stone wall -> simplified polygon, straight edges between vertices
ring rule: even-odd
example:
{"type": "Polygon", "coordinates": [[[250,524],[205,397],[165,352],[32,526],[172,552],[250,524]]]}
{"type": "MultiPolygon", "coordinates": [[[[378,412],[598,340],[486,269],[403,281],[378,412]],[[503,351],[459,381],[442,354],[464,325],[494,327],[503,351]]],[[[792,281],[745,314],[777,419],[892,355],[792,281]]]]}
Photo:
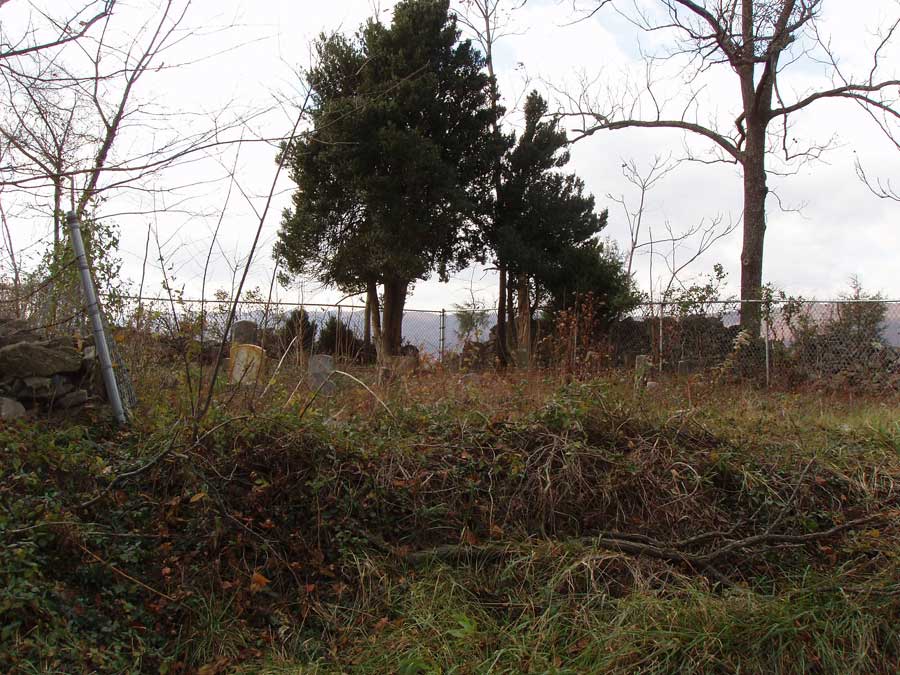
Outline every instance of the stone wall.
{"type": "Polygon", "coordinates": [[[16,319],[0,319],[0,419],[12,419],[26,416],[30,410],[44,411],[76,408],[102,396],[103,392],[94,347],[77,337],[50,337],[16,319]]]}

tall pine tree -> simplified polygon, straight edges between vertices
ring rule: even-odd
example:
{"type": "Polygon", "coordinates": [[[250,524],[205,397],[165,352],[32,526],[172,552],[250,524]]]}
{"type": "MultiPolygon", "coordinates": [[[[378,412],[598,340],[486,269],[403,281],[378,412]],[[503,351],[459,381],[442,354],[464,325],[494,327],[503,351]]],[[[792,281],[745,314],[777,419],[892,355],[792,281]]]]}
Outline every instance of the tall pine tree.
{"type": "Polygon", "coordinates": [[[491,209],[491,168],[498,138],[490,132],[494,116],[490,102],[490,89],[482,58],[469,41],[462,41],[447,0],[404,0],[396,5],[390,26],[371,20],[351,39],[340,35],[322,36],[317,43],[318,65],[308,73],[313,95],[312,128],[287,147],[291,177],[297,185],[291,208],[285,212],[276,250],[292,273],[314,274],[319,280],[353,291],[366,289],[371,306],[378,305],[377,286],[383,285],[383,317],[374,324],[379,353],[396,354],[401,346],[403,310],[409,285],[436,272],[444,280],[451,270],[463,267],[476,255],[474,235],[491,209]]]}
{"type": "MultiPolygon", "coordinates": [[[[497,257],[509,271],[515,281],[518,316],[516,332],[520,353],[527,358],[531,350],[531,322],[535,303],[542,291],[547,295],[565,295],[567,288],[570,294],[586,285],[601,299],[621,293],[625,275],[614,274],[616,265],[610,266],[610,259],[598,244],[597,237],[607,224],[607,210],[597,213],[593,196],[585,192],[584,181],[572,173],[561,172],[570,160],[566,135],[556,120],[547,118],[548,105],[537,92],[531,92],[525,103],[525,128],[506,158],[497,212],[498,216],[492,242],[497,257]]],[[[559,304],[562,298],[545,298],[559,304]]]]}

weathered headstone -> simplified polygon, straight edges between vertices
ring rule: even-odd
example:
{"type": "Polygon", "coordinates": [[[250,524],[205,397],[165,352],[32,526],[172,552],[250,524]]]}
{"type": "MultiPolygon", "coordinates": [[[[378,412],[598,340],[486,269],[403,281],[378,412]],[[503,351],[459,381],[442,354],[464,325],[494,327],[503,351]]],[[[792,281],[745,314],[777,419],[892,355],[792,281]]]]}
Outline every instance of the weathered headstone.
{"type": "Polygon", "coordinates": [[[334,362],[332,356],[319,354],[310,357],[308,365],[308,384],[311,390],[320,392],[326,394],[332,394],[336,389],[336,384],[331,376],[334,371],[334,362]]]}
{"type": "Polygon", "coordinates": [[[257,325],[254,321],[246,320],[235,322],[232,329],[232,344],[242,344],[253,345],[258,344],[258,329],[257,325]]]}
{"type": "Polygon", "coordinates": [[[639,390],[645,388],[649,376],[651,364],[651,356],[644,354],[636,356],[635,365],[634,383],[635,389],[639,390]]]}
{"type": "Polygon", "coordinates": [[[229,381],[233,384],[253,384],[257,383],[261,374],[265,356],[264,350],[256,345],[248,344],[232,344],[230,358],[230,370],[229,381]]]}

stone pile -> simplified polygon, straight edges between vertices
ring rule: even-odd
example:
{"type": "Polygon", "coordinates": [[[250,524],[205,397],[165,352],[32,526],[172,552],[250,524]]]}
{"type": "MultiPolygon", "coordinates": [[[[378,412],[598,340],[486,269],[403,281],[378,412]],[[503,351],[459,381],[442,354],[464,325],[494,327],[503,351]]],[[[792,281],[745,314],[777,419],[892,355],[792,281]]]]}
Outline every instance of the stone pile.
{"type": "Polygon", "coordinates": [[[83,405],[95,395],[103,392],[98,382],[95,349],[90,345],[84,345],[74,338],[47,338],[38,331],[30,329],[24,322],[14,319],[0,319],[0,419],[6,420],[26,416],[28,409],[69,409],[83,405]]]}

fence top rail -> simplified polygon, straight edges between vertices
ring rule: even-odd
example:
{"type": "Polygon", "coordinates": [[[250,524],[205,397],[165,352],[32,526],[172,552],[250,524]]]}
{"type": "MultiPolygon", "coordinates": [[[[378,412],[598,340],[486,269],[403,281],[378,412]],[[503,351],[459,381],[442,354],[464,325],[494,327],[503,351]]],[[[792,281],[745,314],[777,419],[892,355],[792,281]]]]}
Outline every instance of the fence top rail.
{"type": "MultiPolygon", "coordinates": [[[[735,299],[727,300],[710,300],[696,303],[707,306],[737,306],[743,304],[783,305],[793,302],[802,305],[888,304],[893,305],[900,305],[900,299],[888,298],[879,299],[875,298],[843,298],[839,299],[778,299],[764,300],[760,299],[746,300],[735,299]]],[[[238,304],[255,304],[263,306],[299,308],[327,308],[357,311],[365,311],[365,305],[338,303],[327,303],[255,300],[241,299],[238,304]]],[[[159,296],[146,296],[120,295],[121,300],[143,302],[156,302],[197,305],[229,305],[233,303],[233,299],[172,298],[159,296]]],[[[497,313],[497,307],[481,309],[437,309],[405,308],[405,312],[439,314],[446,313],[497,313]]],[[[635,307],[672,307],[681,304],[676,301],[664,301],[655,300],[639,302],[635,307]]],[[[15,304],[22,300],[0,298],[0,305],[15,304]]]]}
{"type": "MultiPolygon", "coordinates": [[[[301,308],[307,307],[322,308],[328,308],[365,311],[366,307],[362,305],[339,303],[334,304],[330,303],[299,302],[281,301],[271,301],[243,299],[238,301],[238,304],[254,304],[264,306],[301,308]]],[[[144,302],[159,302],[181,304],[204,304],[229,305],[233,303],[234,299],[204,299],[182,298],[177,299],[158,296],[141,296],[124,295],[119,296],[122,300],[144,302]]],[[[445,310],[405,308],[405,312],[441,314],[445,310]]]]}

